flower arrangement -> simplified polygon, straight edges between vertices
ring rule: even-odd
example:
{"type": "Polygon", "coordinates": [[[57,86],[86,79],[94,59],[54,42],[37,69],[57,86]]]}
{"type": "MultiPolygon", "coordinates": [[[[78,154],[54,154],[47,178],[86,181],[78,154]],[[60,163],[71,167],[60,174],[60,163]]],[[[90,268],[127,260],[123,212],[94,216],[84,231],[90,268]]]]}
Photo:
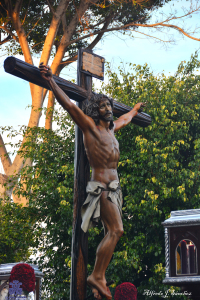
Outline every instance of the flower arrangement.
{"type": "Polygon", "coordinates": [[[124,282],[116,287],[115,292],[114,299],[117,300],[137,300],[137,290],[135,286],[132,283],[128,282],[124,282]]]}
{"type": "Polygon", "coordinates": [[[29,264],[23,263],[19,263],[12,268],[11,273],[9,280],[10,283],[16,280],[22,283],[22,290],[23,290],[25,294],[27,294],[35,290],[35,275],[34,270],[29,264]]]}

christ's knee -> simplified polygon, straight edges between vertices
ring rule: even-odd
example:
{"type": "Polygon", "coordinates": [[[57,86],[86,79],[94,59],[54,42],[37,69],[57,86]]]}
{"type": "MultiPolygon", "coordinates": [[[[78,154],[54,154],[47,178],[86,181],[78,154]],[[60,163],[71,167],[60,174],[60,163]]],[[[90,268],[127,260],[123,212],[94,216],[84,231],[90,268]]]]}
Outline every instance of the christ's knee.
{"type": "Polygon", "coordinates": [[[121,228],[120,230],[119,228],[118,234],[119,238],[121,238],[124,232],[123,228],[121,228]]]}
{"type": "Polygon", "coordinates": [[[123,228],[119,227],[118,228],[114,228],[111,232],[110,230],[110,235],[113,237],[118,239],[119,240],[123,234],[124,230],[123,232],[123,228]]]}
{"type": "Polygon", "coordinates": [[[124,231],[125,230],[121,229],[119,238],[121,238],[124,232],[124,231]]]}

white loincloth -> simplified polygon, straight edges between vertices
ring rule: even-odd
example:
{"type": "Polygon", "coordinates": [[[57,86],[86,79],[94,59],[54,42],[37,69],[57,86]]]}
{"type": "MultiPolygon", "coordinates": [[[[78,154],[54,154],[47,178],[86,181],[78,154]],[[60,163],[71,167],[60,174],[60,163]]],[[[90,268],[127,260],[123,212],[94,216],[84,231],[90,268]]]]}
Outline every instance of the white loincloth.
{"type": "Polygon", "coordinates": [[[122,202],[123,204],[122,194],[119,182],[118,180],[114,180],[109,183],[107,188],[104,187],[100,182],[94,181],[89,181],[86,188],[86,193],[87,191],[88,195],[81,209],[82,222],[81,227],[84,232],[87,232],[87,230],[96,225],[100,219],[100,198],[103,191],[108,191],[108,195],[107,198],[119,208],[120,214],[122,218],[122,202]]]}

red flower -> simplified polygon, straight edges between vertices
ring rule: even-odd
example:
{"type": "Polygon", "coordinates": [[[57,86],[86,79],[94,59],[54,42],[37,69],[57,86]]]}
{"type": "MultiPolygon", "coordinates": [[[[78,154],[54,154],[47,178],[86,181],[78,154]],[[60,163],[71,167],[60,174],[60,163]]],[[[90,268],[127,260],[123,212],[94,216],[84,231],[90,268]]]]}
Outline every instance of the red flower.
{"type": "Polygon", "coordinates": [[[23,263],[19,263],[13,267],[11,271],[11,275],[9,279],[9,282],[13,282],[13,280],[17,280],[22,283],[22,287],[23,291],[29,293],[35,290],[35,276],[34,269],[28,264],[23,263]]]}
{"type": "Polygon", "coordinates": [[[137,290],[135,286],[131,283],[127,282],[121,284],[116,287],[115,292],[114,299],[117,300],[137,300],[137,290]]]}

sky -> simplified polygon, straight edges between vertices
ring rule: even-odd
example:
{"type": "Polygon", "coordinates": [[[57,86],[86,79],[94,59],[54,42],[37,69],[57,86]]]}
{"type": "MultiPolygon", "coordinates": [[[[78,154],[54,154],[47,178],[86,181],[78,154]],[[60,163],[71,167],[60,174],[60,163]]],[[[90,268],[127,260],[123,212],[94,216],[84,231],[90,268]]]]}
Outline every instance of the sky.
{"type": "MultiPolygon", "coordinates": [[[[156,75],[164,71],[166,75],[170,74],[174,74],[180,62],[185,60],[189,60],[191,56],[195,51],[200,49],[200,42],[182,36],[172,29],[166,34],[162,32],[155,32],[151,31],[147,28],[138,30],[145,34],[133,34],[134,38],[123,35],[117,33],[107,34],[103,41],[98,44],[94,50],[95,53],[104,57],[106,61],[111,63],[112,69],[116,71],[120,62],[127,63],[143,64],[147,63],[156,75]],[[157,40],[145,37],[146,34],[153,35],[160,39],[165,40],[174,39],[176,43],[162,43],[157,40]]],[[[7,56],[0,53],[0,101],[1,105],[0,114],[0,126],[8,126],[27,125],[30,113],[30,108],[26,108],[31,105],[31,97],[28,82],[13,76],[4,72],[3,63],[7,56]]],[[[184,14],[183,8],[188,9],[191,1],[183,0],[175,0],[170,2],[157,12],[149,22],[153,23],[168,15],[175,10],[179,16],[184,14]]],[[[179,19],[175,24],[185,28],[186,31],[193,30],[199,23],[199,13],[185,19],[184,23],[179,19]]],[[[66,68],[64,68],[60,76],[68,80],[76,79],[76,63],[66,68]]],[[[36,57],[33,64],[38,65],[39,61],[36,57]]],[[[100,85],[98,80],[94,80],[96,86],[100,85]]],[[[198,3],[198,0],[193,0],[194,5],[198,3]]],[[[44,122],[39,123],[42,127],[44,122]]],[[[24,57],[19,58],[23,60],[24,57]]]]}

